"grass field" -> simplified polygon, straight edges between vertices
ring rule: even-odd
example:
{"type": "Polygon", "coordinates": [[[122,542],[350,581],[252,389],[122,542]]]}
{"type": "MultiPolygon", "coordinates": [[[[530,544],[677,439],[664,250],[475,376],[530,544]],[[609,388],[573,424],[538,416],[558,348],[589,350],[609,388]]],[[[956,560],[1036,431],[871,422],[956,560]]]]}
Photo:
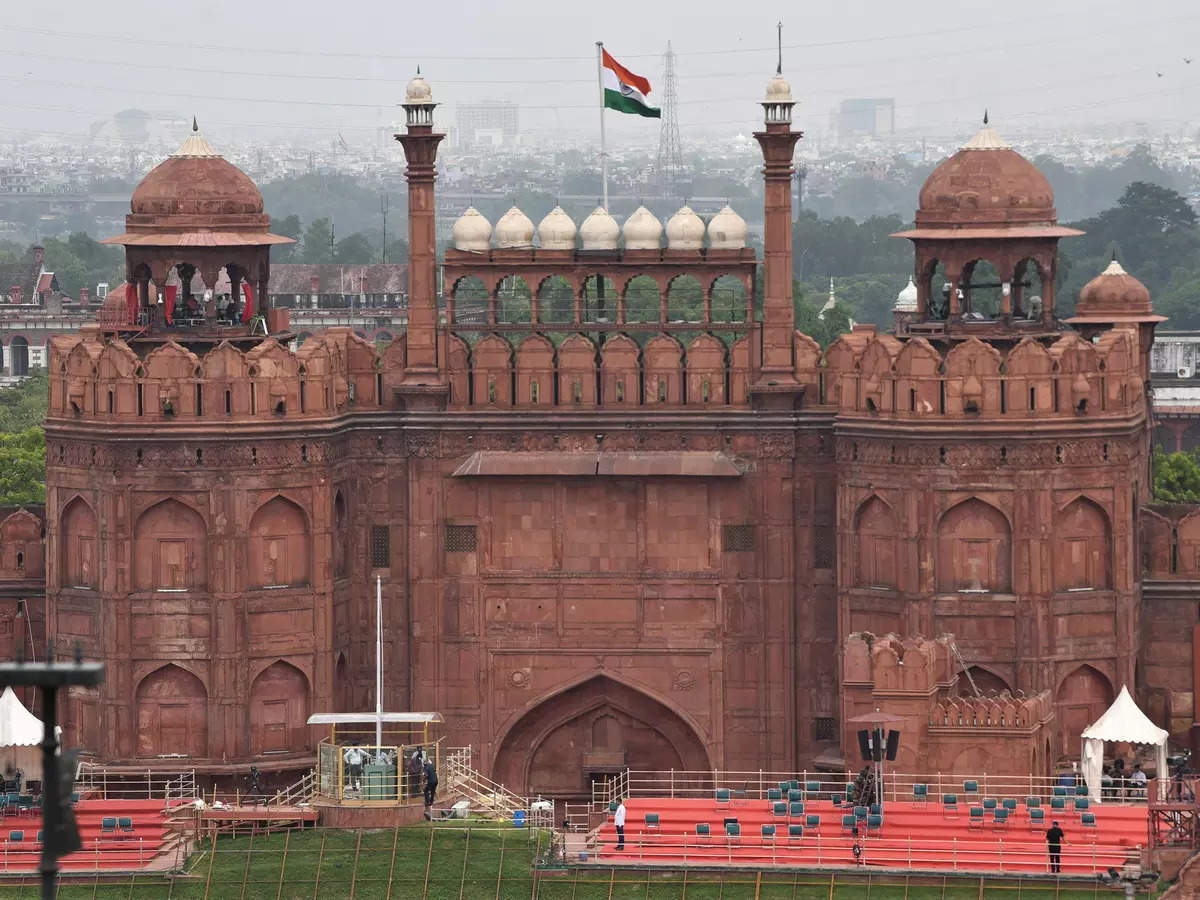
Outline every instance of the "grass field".
{"type": "MultiPolygon", "coordinates": [[[[225,837],[191,855],[185,877],[146,876],[114,882],[68,881],[59,887],[62,900],[147,900],[151,898],[273,900],[385,900],[518,900],[820,900],[867,898],[878,900],[1065,900],[1121,896],[1110,888],[1036,883],[999,879],[981,884],[978,878],[907,884],[902,876],[798,875],[732,871],[720,876],[603,869],[532,872],[532,861],[547,849],[547,834],[513,829],[438,829],[412,827],[393,830],[357,832],[321,829],[264,836],[225,837]]],[[[35,876],[22,884],[0,882],[0,900],[36,900],[39,889],[35,876]]]]}

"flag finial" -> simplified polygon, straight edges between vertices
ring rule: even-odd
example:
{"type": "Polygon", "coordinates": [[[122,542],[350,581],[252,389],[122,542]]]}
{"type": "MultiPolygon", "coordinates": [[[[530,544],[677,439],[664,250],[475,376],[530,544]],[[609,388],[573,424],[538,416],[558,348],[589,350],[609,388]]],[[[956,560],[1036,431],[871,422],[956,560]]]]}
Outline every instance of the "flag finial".
{"type": "Polygon", "coordinates": [[[983,118],[983,122],[984,126],[987,126],[989,122],[988,110],[985,107],[985,112],[983,118]]]}
{"type": "Polygon", "coordinates": [[[416,74],[419,75],[421,74],[420,65],[418,64],[416,68],[416,74]]]}
{"type": "Polygon", "coordinates": [[[777,24],[777,74],[782,74],[782,23],[780,20],[777,24]]]}
{"type": "Polygon", "coordinates": [[[193,119],[193,133],[198,132],[198,124],[196,116],[194,116],[193,119]]]}

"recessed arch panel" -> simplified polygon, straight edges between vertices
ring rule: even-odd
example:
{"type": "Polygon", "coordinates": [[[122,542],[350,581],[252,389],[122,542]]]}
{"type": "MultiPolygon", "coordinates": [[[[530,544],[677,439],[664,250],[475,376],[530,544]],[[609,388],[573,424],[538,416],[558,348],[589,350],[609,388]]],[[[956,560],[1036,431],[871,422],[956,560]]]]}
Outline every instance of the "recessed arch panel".
{"type": "Polygon", "coordinates": [[[940,592],[1011,592],[1011,529],[1005,516],[996,508],[975,497],[959,503],[944,514],[938,526],[937,586],[940,592]]]}
{"type": "Polygon", "coordinates": [[[133,552],[134,586],[136,590],[158,590],[171,591],[204,590],[206,583],[206,529],[203,519],[194,509],[175,499],[166,499],[143,511],[135,523],[133,552]]]}
{"type": "Polygon", "coordinates": [[[251,520],[249,532],[247,570],[248,585],[252,588],[273,588],[308,585],[310,577],[310,546],[307,518],[299,506],[281,496],[276,496],[259,508],[251,520]]]}
{"type": "Polygon", "coordinates": [[[142,757],[154,757],[167,754],[182,754],[195,757],[207,756],[207,693],[203,684],[196,676],[176,665],[168,664],[152,672],[141,681],[136,692],[137,722],[137,756],[142,757]]]}
{"type": "Polygon", "coordinates": [[[250,751],[252,755],[277,752],[297,752],[307,749],[309,741],[306,722],[309,715],[310,697],[308,678],[298,668],[280,659],[266,668],[255,678],[251,688],[249,710],[250,751]]]}
{"type": "Polygon", "coordinates": [[[59,530],[60,558],[60,582],[62,586],[95,589],[99,587],[99,548],[96,516],[90,506],[81,497],[76,497],[64,509],[59,530]]]}

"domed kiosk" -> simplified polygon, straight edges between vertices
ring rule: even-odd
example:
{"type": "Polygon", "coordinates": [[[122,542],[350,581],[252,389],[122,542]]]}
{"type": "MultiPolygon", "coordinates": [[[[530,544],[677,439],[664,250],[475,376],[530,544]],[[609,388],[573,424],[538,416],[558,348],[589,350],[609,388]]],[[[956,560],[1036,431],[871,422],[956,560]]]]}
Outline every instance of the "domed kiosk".
{"type": "Polygon", "coordinates": [[[193,129],[177,151],[149,172],[134,191],[124,233],[102,242],[126,247],[126,280],[130,286],[126,308],[110,311],[99,324],[108,329],[147,335],[161,329],[186,330],[189,340],[237,339],[258,317],[260,334],[266,330],[270,246],[295,242],[291,239],[271,233],[260,190],[246,174],[217,153],[193,122],[193,129]],[[193,277],[198,273],[210,291],[216,285],[222,267],[229,275],[230,297],[218,310],[215,301],[192,296],[193,277]],[[178,276],[178,288],[167,284],[173,274],[178,276]]]}
{"type": "Polygon", "coordinates": [[[1057,243],[1060,238],[1081,235],[1080,231],[1058,225],[1052,190],[1044,174],[1001,139],[985,115],[983,128],[957,152],[937,166],[921,188],[914,228],[892,235],[912,239],[915,251],[914,280],[917,292],[916,309],[905,332],[930,338],[976,336],[1000,339],[1059,330],[1054,314],[1054,283],[1057,270],[1057,243]],[[981,288],[999,292],[993,309],[983,302],[981,288]],[[1026,291],[1038,280],[1041,293],[1026,291]],[[986,272],[995,282],[979,277],[986,272]]]}

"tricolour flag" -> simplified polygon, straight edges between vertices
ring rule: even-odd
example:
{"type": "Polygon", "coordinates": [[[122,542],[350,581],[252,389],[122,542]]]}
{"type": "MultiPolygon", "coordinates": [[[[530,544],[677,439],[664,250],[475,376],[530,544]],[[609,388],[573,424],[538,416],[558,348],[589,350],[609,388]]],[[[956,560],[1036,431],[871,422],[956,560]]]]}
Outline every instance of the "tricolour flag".
{"type": "Polygon", "coordinates": [[[661,110],[650,105],[646,97],[651,91],[650,83],[646,78],[634,74],[612,58],[608,52],[602,49],[602,74],[604,93],[604,106],[620,112],[656,118],[661,118],[661,110]]]}

